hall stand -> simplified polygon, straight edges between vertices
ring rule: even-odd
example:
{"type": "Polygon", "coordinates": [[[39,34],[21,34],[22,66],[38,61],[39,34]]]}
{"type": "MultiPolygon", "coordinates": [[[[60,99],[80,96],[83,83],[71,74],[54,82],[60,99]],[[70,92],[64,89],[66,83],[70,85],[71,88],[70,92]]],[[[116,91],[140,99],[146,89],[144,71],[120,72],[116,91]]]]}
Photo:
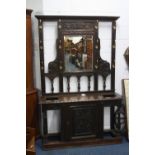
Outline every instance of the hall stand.
{"type": "MultiPolygon", "coordinates": [[[[116,27],[116,20],[120,17],[112,16],[68,16],[36,15],[38,22],[39,41],[40,59],[41,85],[41,93],[39,101],[40,112],[40,132],[42,139],[42,145],[44,149],[48,149],[72,146],[100,145],[109,144],[116,144],[121,143],[122,140],[120,130],[121,130],[120,111],[122,104],[122,96],[115,92],[115,69],[116,27]],[[56,41],[56,47],[57,55],[55,60],[48,63],[48,71],[45,72],[44,59],[44,22],[53,22],[57,22],[57,31],[58,33],[56,41]],[[100,57],[100,40],[98,36],[99,22],[111,22],[111,58],[110,63],[100,57]],[[55,134],[48,133],[47,110],[60,110],[60,131],[55,134]],[[83,48],[84,44],[80,45],[84,40],[86,41],[91,40],[91,45],[86,48],[88,53],[85,53],[88,59],[86,59],[86,63],[92,64],[90,68],[86,69],[80,68],[79,65],[77,56],[75,57],[74,51],[80,51],[79,46],[83,48]],[[103,126],[104,122],[104,107],[110,107],[110,128],[107,132],[103,126]],[[79,41],[78,46],[73,44],[69,45],[70,40],[66,43],[64,38],[69,36],[71,38],[78,36],[82,37],[81,41],[79,41]],[[88,84],[88,91],[81,91],[81,77],[86,75],[88,84]],[[70,80],[73,75],[77,80],[77,92],[71,92],[70,89],[71,85],[70,80]],[[73,70],[68,72],[66,62],[64,54],[69,55],[69,63],[72,63],[78,71],[73,70]],[[59,78],[59,93],[54,93],[54,79],[59,78]],[[51,83],[51,93],[46,93],[46,87],[45,78],[49,79],[51,83]],[[98,90],[98,78],[100,75],[103,79],[103,90],[98,90]],[[110,90],[106,90],[106,81],[108,76],[111,76],[111,85],[110,90]],[[67,92],[64,91],[64,77],[66,80],[67,92]],[[91,87],[91,77],[93,77],[93,81],[94,87],[92,92],[91,87]],[[67,45],[67,48],[64,46],[67,45]]],[[[80,64],[84,64],[80,59],[80,64]]]]}

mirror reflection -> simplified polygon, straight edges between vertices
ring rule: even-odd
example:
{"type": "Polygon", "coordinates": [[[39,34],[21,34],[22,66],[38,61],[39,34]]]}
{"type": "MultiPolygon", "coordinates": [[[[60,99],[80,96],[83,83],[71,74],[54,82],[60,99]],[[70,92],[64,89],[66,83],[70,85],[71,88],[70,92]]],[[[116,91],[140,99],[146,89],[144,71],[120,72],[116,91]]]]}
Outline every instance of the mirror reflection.
{"type": "Polygon", "coordinates": [[[65,35],[64,38],[64,58],[65,68],[65,72],[72,72],[87,71],[91,71],[93,68],[93,36],[89,35],[65,35]]]}

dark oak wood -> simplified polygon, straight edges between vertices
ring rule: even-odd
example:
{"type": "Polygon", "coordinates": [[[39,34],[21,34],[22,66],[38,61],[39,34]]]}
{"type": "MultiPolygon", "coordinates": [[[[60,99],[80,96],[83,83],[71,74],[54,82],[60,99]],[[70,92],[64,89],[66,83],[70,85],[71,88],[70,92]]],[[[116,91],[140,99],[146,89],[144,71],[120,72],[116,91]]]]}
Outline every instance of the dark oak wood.
{"type": "MultiPolygon", "coordinates": [[[[103,124],[104,117],[104,107],[113,107],[111,111],[111,132],[115,130],[114,123],[114,119],[115,113],[114,106],[116,107],[120,107],[122,99],[119,95],[111,93],[112,94],[104,93],[106,94],[101,93],[97,93],[93,92],[95,93],[79,94],[63,94],[56,97],[46,97],[44,96],[41,101],[40,104],[42,108],[44,122],[43,127],[44,125],[42,137],[47,138],[51,136],[51,135],[47,133],[47,122],[46,124],[47,119],[45,119],[44,114],[46,114],[47,110],[59,109],[61,112],[61,133],[60,131],[61,139],[60,146],[63,146],[63,141],[67,141],[67,143],[70,141],[91,138],[92,140],[96,138],[100,138],[105,142],[101,144],[103,144],[109,142],[105,140],[103,124]]],[[[43,146],[46,145],[47,141],[48,140],[44,140],[43,142],[43,146]]],[[[113,141],[110,142],[113,143],[116,141],[113,138],[113,134],[111,133],[112,137],[113,141]]],[[[55,143],[51,141],[49,141],[50,145],[55,143]]],[[[76,145],[80,144],[75,142],[76,145]]],[[[87,143],[83,143],[83,145],[85,144],[87,143]]],[[[56,146],[54,145],[55,146],[50,146],[52,147],[56,146]]]]}
{"type": "MultiPolygon", "coordinates": [[[[120,108],[122,104],[122,97],[115,93],[115,54],[116,24],[116,20],[120,17],[108,16],[54,16],[36,15],[38,20],[39,36],[40,59],[41,79],[41,85],[42,90],[39,104],[40,108],[40,116],[41,132],[43,147],[46,148],[52,148],[70,146],[76,146],[98,144],[111,144],[121,142],[121,138],[115,136],[115,114],[116,112],[114,107],[120,108]],[[65,35],[78,36],[82,36],[82,44],[84,39],[89,36],[90,36],[94,39],[90,40],[93,42],[91,47],[93,60],[92,61],[92,68],[88,70],[77,71],[77,72],[72,71],[70,72],[65,70],[65,64],[64,51],[65,43],[64,39],[65,35]],[[48,70],[45,74],[44,65],[44,58],[43,29],[44,21],[57,21],[57,26],[58,34],[56,44],[57,55],[55,60],[48,63],[48,70]],[[98,36],[98,31],[99,27],[98,22],[112,22],[112,33],[111,56],[111,67],[110,63],[104,60],[100,56],[100,40],[98,36]],[[51,135],[47,130],[48,126],[47,121],[47,110],[54,110],[60,110],[61,124],[61,128],[58,134],[58,140],[54,140],[50,139],[51,135]],[[112,136],[106,140],[106,132],[103,127],[104,121],[104,107],[111,107],[110,115],[111,117],[111,127],[110,132],[112,136]],[[70,92],[70,80],[71,76],[75,76],[77,79],[77,92],[70,92]],[[81,92],[81,76],[86,76],[88,80],[88,90],[81,92]],[[45,82],[45,77],[49,78],[51,82],[51,93],[46,93],[45,82]],[[59,92],[57,93],[54,92],[54,87],[53,82],[55,78],[59,78],[59,92]],[[111,86],[110,90],[106,90],[106,80],[109,75],[111,75],[111,86]],[[100,84],[98,79],[100,75],[103,79],[103,90],[99,91],[98,85],[100,84]],[[66,78],[67,92],[64,92],[64,83],[63,78],[66,78]],[[91,81],[95,85],[93,90],[91,90],[91,81]],[[93,76],[93,81],[90,80],[93,76]]],[[[55,138],[56,134],[51,137],[55,138]]]]}
{"type": "Polygon", "coordinates": [[[60,19],[79,20],[96,20],[109,22],[111,21],[116,20],[120,17],[118,16],[71,16],[67,15],[69,16],[65,15],[67,16],[59,15],[54,15],[56,16],[52,15],[36,15],[36,18],[43,20],[45,20],[56,21],[60,19]]]}
{"type": "Polygon", "coordinates": [[[111,93],[95,92],[90,92],[85,93],[75,93],[71,94],[66,93],[66,94],[64,93],[60,95],[53,97],[55,96],[45,96],[41,98],[40,104],[43,105],[54,104],[52,105],[57,104],[63,104],[61,103],[65,104],[65,103],[67,104],[72,103],[70,104],[76,103],[80,103],[82,102],[86,104],[94,101],[98,102],[102,102],[102,104],[104,104],[108,101],[109,101],[109,105],[110,105],[110,101],[116,101],[116,105],[117,105],[117,101],[121,101],[122,99],[123,98],[119,95],[115,93],[111,93]]]}
{"type": "Polygon", "coordinates": [[[114,105],[111,105],[110,110],[110,127],[113,131],[114,127],[114,116],[113,118],[114,114],[114,105]]]}
{"type": "Polygon", "coordinates": [[[116,37],[116,23],[114,20],[112,23],[112,36],[111,51],[111,90],[115,92],[115,56],[116,42],[115,43],[116,37]]]}
{"type": "Polygon", "coordinates": [[[122,142],[122,139],[119,135],[118,137],[114,137],[110,139],[109,138],[105,139],[97,139],[99,138],[91,139],[87,139],[79,140],[64,142],[66,141],[58,141],[52,142],[52,141],[45,144],[43,144],[43,149],[46,149],[44,150],[49,149],[47,150],[52,149],[60,148],[73,147],[77,147],[81,146],[79,147],[92,146],[107,145],[118,144],[122,142]]]}
{"type": "MultiPolygon", "coordinates": [[[[40,57],[41,75],[42,93],[43,95],[47,95],[45,86],[45,77],[48,77],[51,81],[52,85],[53,83],[53,79],[57,77],[59,78],[59,92],[62,93],[64,92],[63,83],[63,78],[66,77],[71,76],[75,76],[77,79],[77,88],[78,92],[81,92],[80,78],[85,75],[91,77],[89,76],[94,76],[94,90],[98,92],[98,77],[101,75],[103,77],[104,81],[103,91],[108,91],[104,88],[106,88],[106,80],[107,76],[111,73],[112,89],[114,89],[115,80],[114,75],[115,77],[115,73],[114,68],[110,70],[110,63],[106,61],[101,59],[100,54],[100,40],[98,37],[98,20],[92,20],[88,19],[82,20],[84,19],[77,20],[76,18],[73,20],[68,20],[64,19],[58,20],[58,29],[57,50],[57,56],[55,60],[51,62],[48,63],[48,72],[44,73],[44,56],[43,35],[43,20],[39,18],[38,20],[39,24],[39,35],[40,53],[40,57]],[[92,36],[93,38],[93,47],[92,52],[93,58],[93,62],[92,71],[68,72],[65,71],[64,60],[64,36],[67,35],[79,35],[84,36],[82,35],[88,36],[92,36]]],[[[111,63],[113,67],[114,65],[115,51],[113,51],[112,54],[112,58],[111,63]]],[[[90,85],[87,90],[90,91],[90,85]]],[[[52,91],[54,94],[54,90],[52,86],[52,91]]],[[[115,36],[114,35],[113,40],[115,40],[115,36]]]]}
{"type": "MultiPolygon", "coordinates": [[[[40,69],[41,75],[44,75],[44,49],[43,34],[43,24],[42,20],[39,20],[38,26],[39,34],[39,43],[40,57],[40,67],[41,65],[40,69]]],[[[45,88],[46,90],[45,85],[45,76],[41,76],[41,88],[43,95],[45,92],[45,88]]]]}

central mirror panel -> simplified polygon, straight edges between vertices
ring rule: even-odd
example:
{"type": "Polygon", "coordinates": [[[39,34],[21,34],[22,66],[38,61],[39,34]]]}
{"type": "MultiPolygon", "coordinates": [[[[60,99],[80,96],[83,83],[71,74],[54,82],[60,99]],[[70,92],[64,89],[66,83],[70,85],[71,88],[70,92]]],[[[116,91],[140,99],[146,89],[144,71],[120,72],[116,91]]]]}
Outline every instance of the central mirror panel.
{"type": "Polygon", "coordinates": [[[93,69],[93,35],[64,35],[64,72],[83,72],[92,71],[93,69]]]}

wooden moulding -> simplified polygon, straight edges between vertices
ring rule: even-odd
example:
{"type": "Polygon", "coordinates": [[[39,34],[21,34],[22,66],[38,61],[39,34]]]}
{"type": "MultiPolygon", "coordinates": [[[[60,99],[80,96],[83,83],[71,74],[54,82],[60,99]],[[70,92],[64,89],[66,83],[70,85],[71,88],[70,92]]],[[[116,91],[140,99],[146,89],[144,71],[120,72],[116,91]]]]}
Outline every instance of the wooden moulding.
{"type": "Polygon", "coordinates": [[[71,147],[77,147],[81,146],[79,147],[90,146],[98,146],[103,145],[118,144],[122,142],[122,138],[119,136],[117,137],[115,137],[107,139],[86,139],[71,141],[57,141],[51,142],[44,144],[43,145],[43,149],[46,149],[44,150],[49,149],[47,150],[51,149],[71,147]]]}
{"type": "Polygon", "coordinates": [[[56,20],[60,19],[75,20],[73,19],[80,20],[78,19],[87,20],[94,20],[105,21],[109,22],[107,21],[113,21],[118,19],[120,17],[118,16],[73,16],[65,15],[67,16],[59,15],[36,15],[36,18],[44,20],[56,21],[56,20]]]}
{"type": "Polygon", "coordinates": [[[31,15],[31,14],[33,10],[31,9],[26,9],[26,15],[31,15]]]}

